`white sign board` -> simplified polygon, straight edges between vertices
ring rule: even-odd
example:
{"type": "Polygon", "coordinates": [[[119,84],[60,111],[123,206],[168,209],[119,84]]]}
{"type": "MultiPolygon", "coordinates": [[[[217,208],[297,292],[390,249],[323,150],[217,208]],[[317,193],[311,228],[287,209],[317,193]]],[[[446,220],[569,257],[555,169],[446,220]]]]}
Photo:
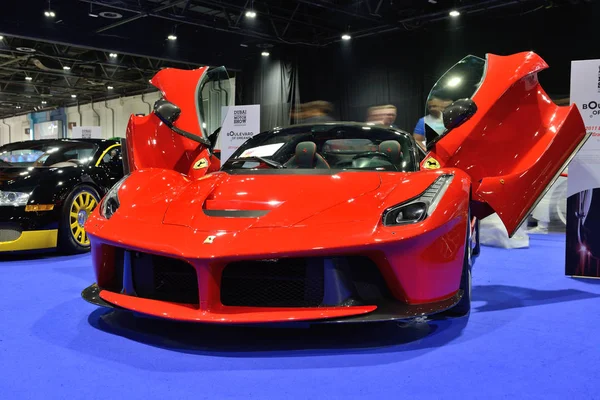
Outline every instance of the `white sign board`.
{"type": "Polygon", "coordinates": [[[34,124],[34,139],[56,139],[62,136],[62,121],[49,121],[47,122],[38,123],[34,124]]]}
{"type": "Polygon", "coordinates": [[[219,147],[221,151],[221,163],[224,163],[241,145],[260,131],[260,105],[245,105],[241,106],[222,107],[222,114],[224,118],[219,136],[219,147]]]}
{"type": "Polygon", "coordinates": [[[101,139],[102,135],[101,126],[82,126],[80,127],[74,126],[72,130],[72,138],[79,139],[101,139]]]}

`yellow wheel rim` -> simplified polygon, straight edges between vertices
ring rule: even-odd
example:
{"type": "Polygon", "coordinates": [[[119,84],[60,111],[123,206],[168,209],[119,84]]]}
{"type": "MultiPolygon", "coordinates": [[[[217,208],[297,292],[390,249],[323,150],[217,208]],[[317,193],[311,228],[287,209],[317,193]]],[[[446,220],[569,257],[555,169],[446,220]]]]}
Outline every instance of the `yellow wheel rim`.
{"type": "Polygon", "coordinates": [[[76,242],[83,246],[89,246],[90,242],[84,228],[84,224],[91,213],[97,205],[97,202],[94,196],[88,192],[82,192],[73,200],[70,211],[70,225],[71,233],[76,242]]]}

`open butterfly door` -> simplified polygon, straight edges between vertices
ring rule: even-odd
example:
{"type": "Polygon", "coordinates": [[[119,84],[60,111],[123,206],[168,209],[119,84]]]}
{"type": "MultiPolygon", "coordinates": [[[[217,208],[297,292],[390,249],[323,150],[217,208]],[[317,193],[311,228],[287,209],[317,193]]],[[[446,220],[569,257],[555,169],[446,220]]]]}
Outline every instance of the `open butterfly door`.
{"type": "Polygon", "coordinates": [[[150,81],[160,92],[160,99],[155,103],[154,110],[147,116],[131,116],[127,130],[127,151],[129,167],[133,170],[147,168],[159,168],[172,169],[182,173],[195,175],[204,173],[212,167],[218,168],[218,160],[212,154],[209,143],[216,137],[212,134],[221,126],[224,117],[221,113],[234,103],[234,91],[232,81],[224,67],[211,68],[204,67],[193,70],[186,70],[167,68],[160,71],[150,81]],[[206,142],[204,144],[189,138],[195,137],[206,142]]]}
{"type": "Polygon", "coordinates": [[[430,152],[423,162],[423,167],[457,167],[468,173],[472,179],[473,214],[481,219],[494,212],[498,214],[511,237],[517,230],[588,137],[582,118],[575,106],[560,107],[553,103],[539,83],[537,73],[549,66],[534,52],[525,52],[509,56],[487,55],[486,60],[472,56],[467,57],[446,72],[433,88],[428,99],[428,114],[426,118],[427,146],[430,152]]]}

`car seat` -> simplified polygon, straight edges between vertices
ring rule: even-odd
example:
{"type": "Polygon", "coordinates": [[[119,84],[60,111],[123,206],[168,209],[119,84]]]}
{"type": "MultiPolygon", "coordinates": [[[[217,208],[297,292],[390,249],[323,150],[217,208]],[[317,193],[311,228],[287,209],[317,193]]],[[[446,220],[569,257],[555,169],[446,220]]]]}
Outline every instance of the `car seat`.
{"type": "Polygon", "coordinates": [[[398,165],[402,159],[402,149],[400,143],[394,140],[388,140],[382,142],[379,146],[379,152],[387,155],[390,159],[394,165],[398,165]]]}
{"type": "Polygon", "coordinates": [[[329,165],[322,156],[317,153],[317,145],[313,142],[308,141],[306,142],[300,142],[296,147],[294,156],[284,164],[286,168],[301,168],[308,169],[312,168],[325,169],[330,169],[329,165]]]}

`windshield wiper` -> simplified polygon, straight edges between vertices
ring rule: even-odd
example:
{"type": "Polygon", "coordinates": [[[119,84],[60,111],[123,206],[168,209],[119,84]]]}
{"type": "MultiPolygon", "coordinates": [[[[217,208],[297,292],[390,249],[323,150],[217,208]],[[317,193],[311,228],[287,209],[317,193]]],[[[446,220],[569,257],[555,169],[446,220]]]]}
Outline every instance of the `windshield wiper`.
{"type": "Polygon", "coordinates": [[[250,156],[248,157],[239,157],[233,158],[228,160],[227,163],[232,163],[232,164],[241,162],[250,161],[258,161],[275,168],[279,169],[286,168],[284,165],[276,161],[261,157],[257,156],[250,156]]]}
{"type": "Polygon", "coordinates": [[[10,166],[9,167],[13,165],[3,160],[0,160],[0,165],[6,166],[10,166]]]}

